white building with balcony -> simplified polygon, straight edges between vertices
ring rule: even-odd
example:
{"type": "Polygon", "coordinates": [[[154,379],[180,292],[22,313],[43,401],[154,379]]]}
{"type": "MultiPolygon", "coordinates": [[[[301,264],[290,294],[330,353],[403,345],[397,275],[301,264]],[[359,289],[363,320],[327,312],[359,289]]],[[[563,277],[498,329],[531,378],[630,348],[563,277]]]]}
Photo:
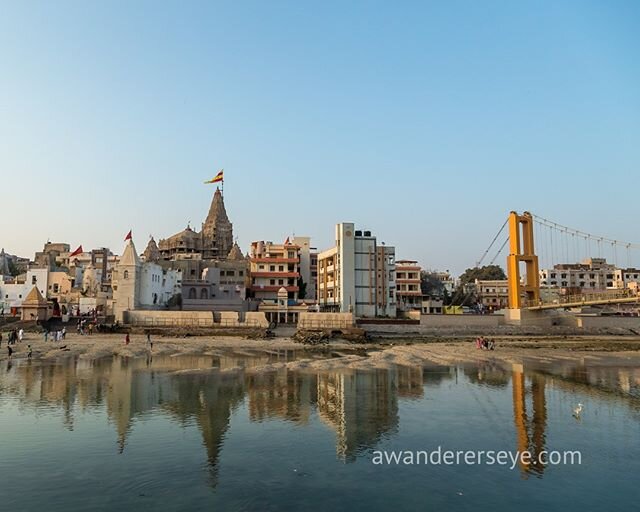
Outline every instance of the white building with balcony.
{"type": "Polygon", "coordinates": [[[396,273],[395,248],[382,244],[378,246],[376,237],[369,231],[356,230],[354,223],[339,223],[335,229],[335,246],[318,254],[318,273],[317,300],[321,311],[352,312],[357,317],[396,317],[396,273]]]}

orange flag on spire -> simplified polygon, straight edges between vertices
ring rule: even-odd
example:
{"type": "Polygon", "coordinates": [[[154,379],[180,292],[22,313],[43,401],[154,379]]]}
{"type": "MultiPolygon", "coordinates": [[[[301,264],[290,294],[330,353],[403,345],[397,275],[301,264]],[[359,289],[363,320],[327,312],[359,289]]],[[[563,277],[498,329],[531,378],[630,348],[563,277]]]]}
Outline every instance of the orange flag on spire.
{"type": "Polygon", "coordinates": [[[132,230],[130,230],[126,236],[124,240],[125,241],[131,240],[132,238],[132,230]]]}
{"type": "Polygon", "coordinates": [[[69,255],[70,258],[77,255],[82,253],[83,251],[82,245],[81,244],[78,248],[69,255]]]}
{"type": "Polygon", "coordinates": [[[206,184],[211,184],[219,182],[223,182],[224,178],[224,170],[220,170],[215,177],[210,180],[203,182],[206,184]]]}

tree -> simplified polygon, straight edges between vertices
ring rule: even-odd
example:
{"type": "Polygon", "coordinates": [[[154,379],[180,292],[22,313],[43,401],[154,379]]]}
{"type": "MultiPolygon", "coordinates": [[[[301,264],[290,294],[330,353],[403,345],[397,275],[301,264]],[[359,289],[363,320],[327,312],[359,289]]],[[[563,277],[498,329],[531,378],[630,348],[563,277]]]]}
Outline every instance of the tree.
{"type": "Polygon", "coordinates": [[[471,268],[466,269],[464,273],[460,277],[460,281],[461,285],[472,283],[477,279],[480,280],[502,280],[506,279],[506,275],[503,269],[498,265],[487,265],[487,266],[471,268]]]}
{"type": "Polygon", "coordinates": [[[442,297],[446,292],[443,282],[439,279],[436,273],[422,270],[420,275],[421,279],[421,293],[424,295],[428,295],[434,297],[442,297]]]}
{"type": "Polygon", "coordinates": [[[460,277],[460,282],[451,299],[451,304],[455,305],[474,306],[477,302],[476,291],[473,285],[476,279],[481,280],[502,280],[507,279],[504,270],[498,265],[488,265],[482,267],[468,268],[460,277]]]}
{"type": "Polygon", "coordinates": [[[18,276],[20,273],[20,269],[16,264],[12,258],[8,258],[8,264],[9,274],[14,277],[18,276]]]}

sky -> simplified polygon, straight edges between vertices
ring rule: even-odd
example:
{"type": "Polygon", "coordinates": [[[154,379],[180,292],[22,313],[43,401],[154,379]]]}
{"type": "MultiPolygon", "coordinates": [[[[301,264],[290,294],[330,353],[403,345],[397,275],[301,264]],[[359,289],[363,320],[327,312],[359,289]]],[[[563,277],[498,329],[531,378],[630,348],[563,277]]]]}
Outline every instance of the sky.
{"type": "Polygon", "coordinates": [[[0,244],[10,253],[31,257],[48,240],[89,248],[107,246],[119,254],[130,228],[140,251],[152,234],[157,240],[204,221],[215,187],[202,182],[225,169],[225,203],[239,243],[246,252],[252,240],[281,241],[292,234],[309,236],[320,251],[332,246],[335,223],[351,221],[396,248],[397,258],[418,259],[423,267],[460,272],[476,263],[511,210],[528,211],[577,229],[626,241],[640,241],[636,220],[640,210],[640,3],[631,1],[455,1],[195,2],[191,1],[19,2],[0,0],[0,244]]]}

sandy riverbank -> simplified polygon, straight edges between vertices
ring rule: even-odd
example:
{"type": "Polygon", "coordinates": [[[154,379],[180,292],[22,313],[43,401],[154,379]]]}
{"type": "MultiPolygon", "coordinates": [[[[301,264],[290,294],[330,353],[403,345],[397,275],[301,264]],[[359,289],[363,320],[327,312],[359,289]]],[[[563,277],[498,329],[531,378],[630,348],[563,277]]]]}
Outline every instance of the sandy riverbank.
{"type": "MultiPolygon", "coordinates": [[[[313,370],[384,368],[394,365],[421,366],[420,365],[494,362],[515,363],[532,362],[573,361],[602,364],[640,366],[640,337],[605,337],[585,336],[559,337],[547,336],[533,337],[511,336],[497,337],[497,351],[476,350],[472,337],[437,338],[433,341],[422,338],[418,341],[408,339],[379,342],[364,345],[335,340],[327,345],[313,346],[300,344],[287,337],[267,339],[248,339],[240,337],[191,337],[183,338],[155,335],[153,355],[196,354],[215,355],[221,352],[249,350],[298,350],[296,361],[270,365],[253,370],[267,370],[285,366],[290,369],[313,370]],[[318,358],[319,353],[325,353],[328,358],[318,358]]],[[[143,357],[150,352],[144,335],[132,335],[130,344],[125,346],[123,334],[96,334],[88,337],[70,333],[62,343],[44,342],[41,335],[27,333],[24,341],[13,346],[13,359],[27,358],[28,344],[33,348],[33,360],[52,360],[69,357],[98,358],[112,355],[143,357]]],[[[6,337],[0,349],[0,360],[6,360],[8,356],[6,337]]]]}

